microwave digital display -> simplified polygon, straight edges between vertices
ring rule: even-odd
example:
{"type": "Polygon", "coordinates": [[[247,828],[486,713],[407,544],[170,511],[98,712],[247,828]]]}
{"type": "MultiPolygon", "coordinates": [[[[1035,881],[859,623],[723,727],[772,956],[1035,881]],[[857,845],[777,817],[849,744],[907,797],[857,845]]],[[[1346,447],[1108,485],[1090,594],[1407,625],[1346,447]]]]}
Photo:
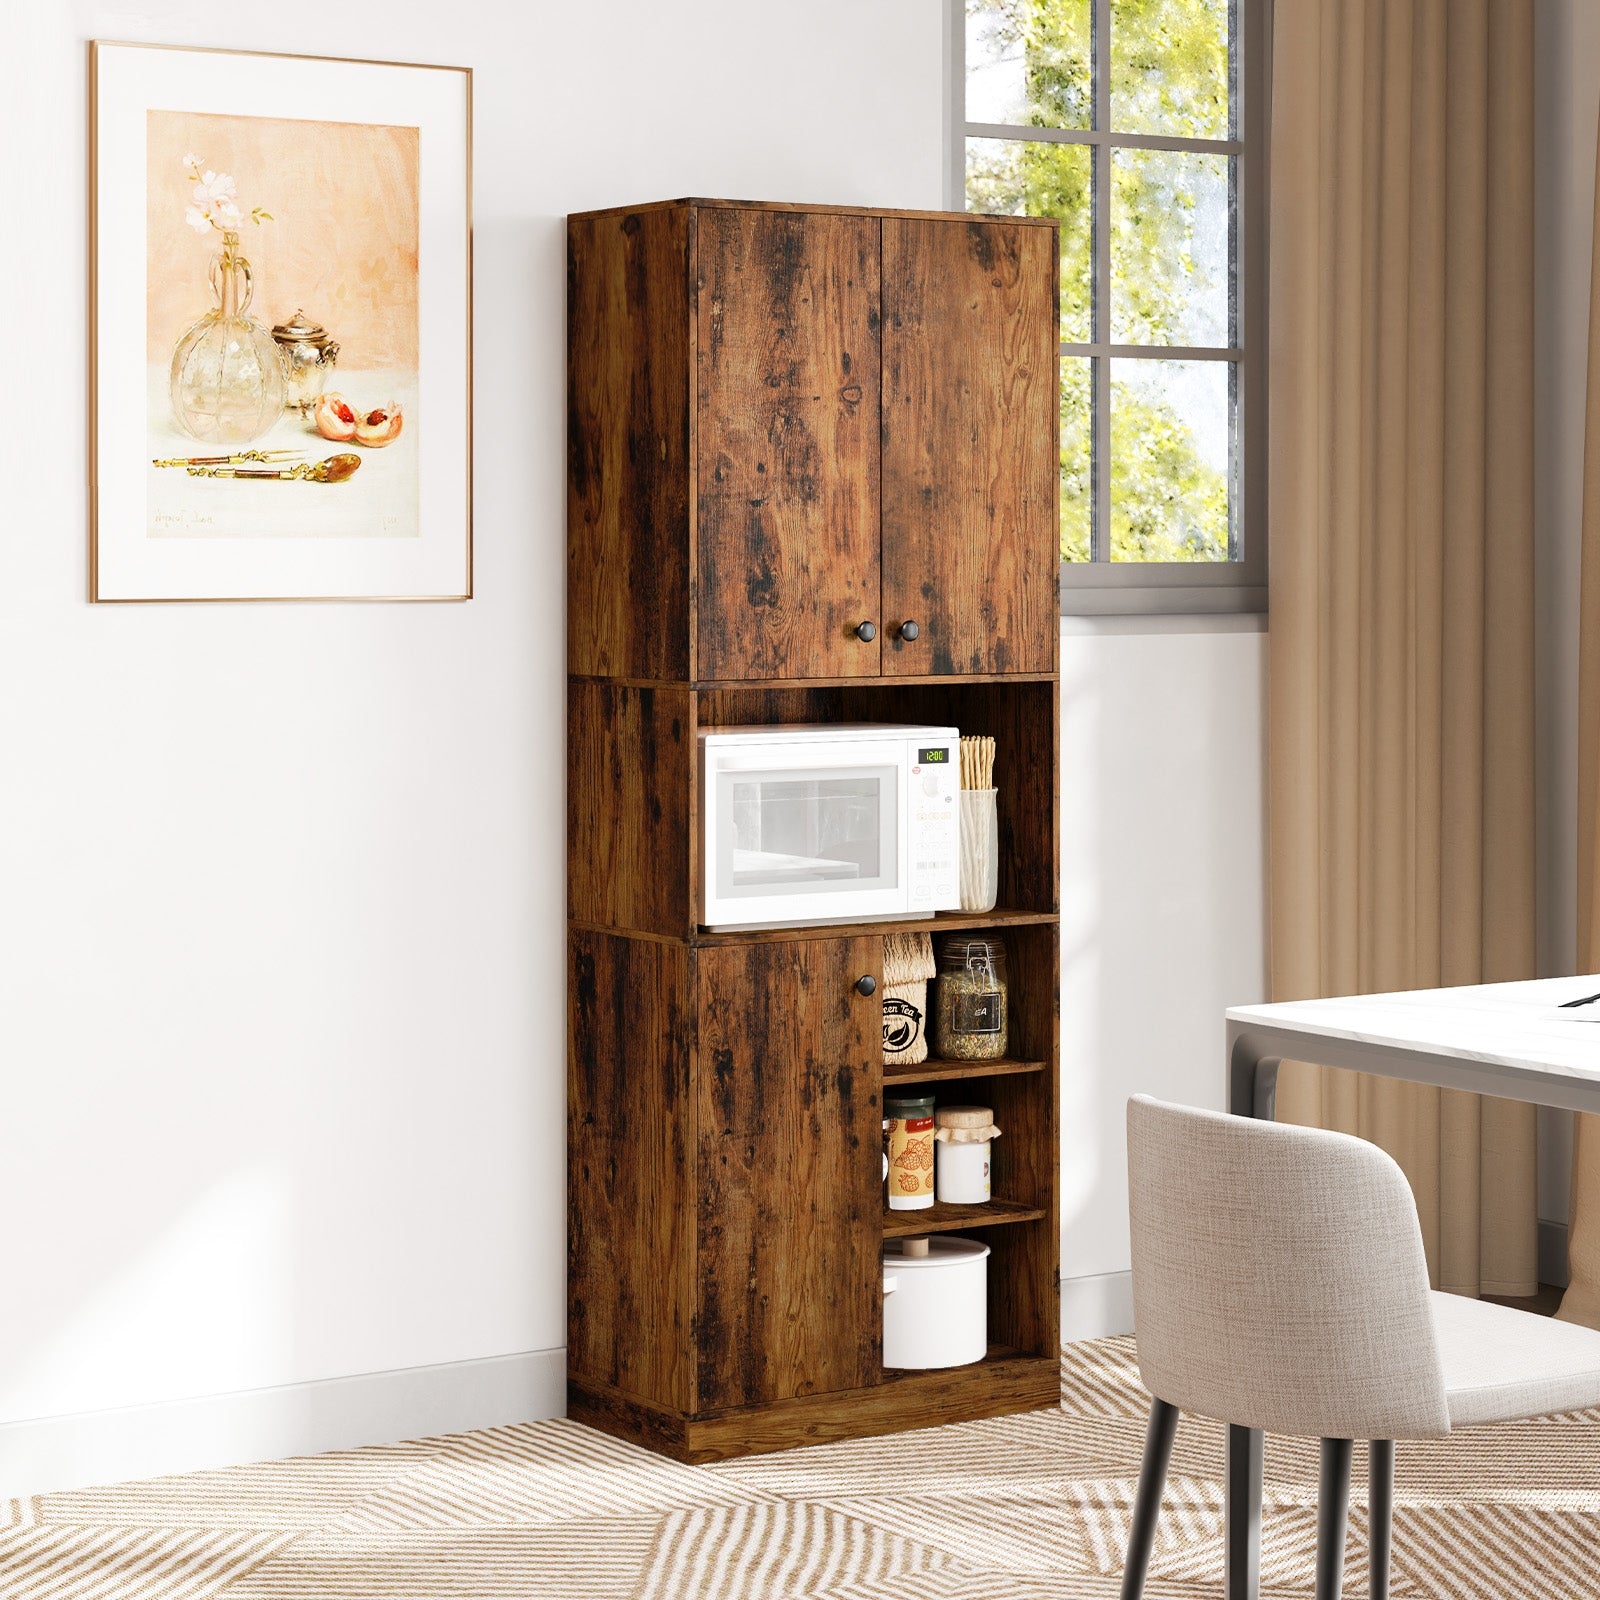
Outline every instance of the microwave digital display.
{"type": "Polygon", "coordinates": [[[918,761],[922,764],[948,764],[949,756],[949,747],[942,746],[919,749],[918,754],[918,761]]]}

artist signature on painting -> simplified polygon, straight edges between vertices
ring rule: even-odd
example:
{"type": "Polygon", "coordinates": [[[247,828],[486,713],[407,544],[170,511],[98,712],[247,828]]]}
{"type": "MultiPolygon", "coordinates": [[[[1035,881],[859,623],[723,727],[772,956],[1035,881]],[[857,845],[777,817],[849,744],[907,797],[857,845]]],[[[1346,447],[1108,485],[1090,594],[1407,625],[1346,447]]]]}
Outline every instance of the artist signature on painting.
{"type": "Polygon", "coordinates": [[[192,510],[158,511],[153,514],[153,533],[172,531],[214,527],[215,520],[213,515],[192,510]]]}

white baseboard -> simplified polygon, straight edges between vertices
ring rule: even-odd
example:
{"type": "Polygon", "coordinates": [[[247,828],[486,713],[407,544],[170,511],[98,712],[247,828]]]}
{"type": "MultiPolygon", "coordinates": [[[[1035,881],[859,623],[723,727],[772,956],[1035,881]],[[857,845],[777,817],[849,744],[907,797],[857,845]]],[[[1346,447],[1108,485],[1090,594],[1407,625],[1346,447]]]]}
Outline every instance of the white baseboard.
{"type": "Polygon", "coordinates": [[[0,1424],[0,1499],[407,1439],[560,1416],[565,1414],[565,1350],[555,1349],[210,1396],[174,1402],[0,1424]]]}
{"type": "Polygon", "coordinates": [[[1538,1223],[1538,1281],[1542,1284],[1566,1287],[1569,1281],[1568,1258],[1568,1227],[1565,1223],[1540,1219],[1538,1223]]]}
{"type": "Polygon", "coordinates": [[[1134,1330],[1131,1273],[1124,1272],[1063,1279],[1061,1283],[1061,1319],[1063,1343],[1130,1333],[1134,1330]]]}

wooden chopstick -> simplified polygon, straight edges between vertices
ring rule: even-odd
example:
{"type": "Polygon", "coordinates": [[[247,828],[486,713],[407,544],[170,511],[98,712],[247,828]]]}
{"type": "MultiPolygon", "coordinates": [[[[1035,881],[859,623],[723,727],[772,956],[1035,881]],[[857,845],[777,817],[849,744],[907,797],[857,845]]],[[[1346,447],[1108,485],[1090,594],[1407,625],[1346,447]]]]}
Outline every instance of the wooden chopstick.
{"type": "Polygon", "coordinates": [[[983,736],[962,736],[960,743],[961,788],[972,790],[985,790],[994,788],[995,738],[983,736]]]}

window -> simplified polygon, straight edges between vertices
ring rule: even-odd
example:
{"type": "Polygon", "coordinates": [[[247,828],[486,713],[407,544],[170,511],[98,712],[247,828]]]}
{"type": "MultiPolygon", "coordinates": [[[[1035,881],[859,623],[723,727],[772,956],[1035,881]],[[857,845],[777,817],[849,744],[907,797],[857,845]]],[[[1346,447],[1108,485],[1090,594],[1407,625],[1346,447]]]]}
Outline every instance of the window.
{"type": "Polygon", "coordinates": [[[952,187],[958,207],[980,212],[1055,216],[1061,223],[1061,499],[1063,612],[1251,610],[1265,607],[1265,73],[1268,0],[951,0],[953,87],[952,187]]]}

